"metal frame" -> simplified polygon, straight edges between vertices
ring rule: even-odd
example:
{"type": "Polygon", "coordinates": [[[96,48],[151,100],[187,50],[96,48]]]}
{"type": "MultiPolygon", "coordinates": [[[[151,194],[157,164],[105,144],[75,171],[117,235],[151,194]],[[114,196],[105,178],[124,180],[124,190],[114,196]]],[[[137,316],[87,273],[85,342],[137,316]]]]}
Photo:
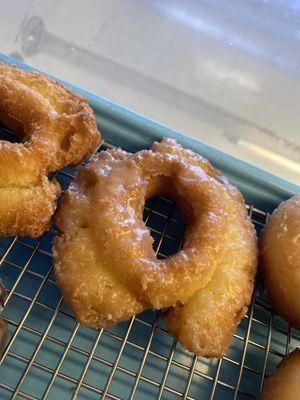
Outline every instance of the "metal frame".
{"type": "MultiPolygon", "coordinates": [[[[200,398],[190,392],[194,379],[198,378],[208,382],[210,387],[209,399],[254,399],[262,385],[268,370],[269,359],[272,354],[282,357],[291,350],[291,340],[298,340],[298,335],[290,327],[274,326],[274,317],[273,310],[258,289],[255,290],[252,302],[244,322],[246,326],[241,334],[237,331],[233,338],[243,347],[240,360],[236,360],[230,354],[219,360],[212,361],[215,370],[213,374],[206,373],[199,367],[204,360],[193,357],[190,366],[174,357],[179,346],[173,339],[168,355],[163,355],[152,349],[152,342],[155,334],[169,335],[159,324],[159,312],[157,312],[153,322],[149,322],[142,317],[136,316],[131,319],[124,334],[119,335],[109,331],[99,330],[95,336],[90,351],[83,350],[74,343],[80,326],[76,323],[66,342],[60,338],[51,335],[51,328],[58,315],[65,320],[74,320],[73,316],[64,310],[61,298],[54,308],[39,300],[39,296],[47,283],[56,284],[51,275],[51,267],[45,275],[31,270],[29,266],[34,256],[39,252],[50,257],[51,252],[41,247],[46,234],[44,234],[34,245],[22,238],[12,238],[0,259],[0,272],[3,264],[19,270],[19,274],[12,287],[6,300],[5,305],[17,298],[23,302],[28,302],[26,310],[20,321],[14,319],[13,315],[6,317],[8,325],[15,330],[1,358],[2,363],[9,358],[25,364],[25,368],[16,385],[12,387],[0,379],[0,391],[7,394],[12,399],[26,399],[37,400],[38,398],[22,389],[22,385],[28,377],[33,368],[43,371],[50,376],[48,383],[41,398],[46,399],[51,398],[51,389],[58,378],[73,385],[74,389],[69,398],[76,399],[82,389],[100,398],[113,399],[121,399],[126,397],[113,394],[110,390],[116,374],[120,372],[133,379],[130,396],[125,398],[138,399],[137,389],[141,383],[148,383],[155,391],[156,398],[180,398],[194,400],[200,398]],[[14,343],[21,331],[30,333],[37,337],[38,341],[34,351],[29,359],[13,351],[14,343]],[[95,361],[111,368],[110,373],[103,388],[90,385],[85,380],[91,364],[95,361]],[[51,368],[37,360],[40,351],[46,341],[61,346],[63,351],[55,368],[51,368]],[[32,309],[37,305],[52,313],[47,328],[42,332],[25,323],[32,309]],[[62,366],[70,351],[87,358],[82,370],[79,379],[73,377],[62,371],[62,366]],[[99,347],[104,337],[118,341],[121,346],[114,362],[109,361],[96,354],[99,347]],[[32,298],[18,292],[18,285],[25,273],[41,279],[40,285],[32,298]],[[123,353],[127,346],[144,353],[136,372],[120,364],[123,353]],[[145,365],[149,356],[166,364],[161,379],[157,380],[147,377],[144,373],[145,365]],[[146,345],[137,344],[129,338],[137,321],[149,330],[149,339],[146,345]],[[9,256],[19,243],[30,250],[30,254],[23,266],[11,260],[9,256]],[[175,367],[184,373],[183,390],[178,390],[168,383],[170,371],[175,367]],[[262,367],[248,366],[247,357],[250,345],[260,353],[263,361],[262,367]],[[242,383],[245,372],[256,375],[260,381],[259,388],[253,388],[253,391],[244,389],[242,383]],[[286,339],[285,351],[277,350],[272,344],[272,336],[275,332],[285,335],[286,339]],[[252,329],[254,324],[267,330],[266,344],[252,338],[252,329]],[[223,372],[227,364],[236,369],[237,376],[234,384],[229,382],[223,372]],[[269,316],[268,321],[255,316],[256,310],[262,310],[269,316]],[[223,398],[218,392],[221,387],[227,391],[223,398]]],[[[159,235],[156,251],[157,255],[161,257],[166,256],[162,249],[164,239],[174,240],[178,249],[182,243],[167,232],[170,222],[183,225],[181,221],[174,216],[174,203],[160,196],[149,207],[145,207],[146,223],[155,215],[164,219],[164,225],[162,229],[158,230],[154,228],[150,229],[154,234],[159,235]],[[159,203],[168,203],[169,209],[168,213],[163,213],[156,208],[159,203]]],[[[249,215],[258,229],[262,227],[268,218],[268,214],[261,210],[248,206],[249,215]]],[[[68,171],[62,170],[57,174],[57,178],[62,177],[73,179],[74,175],[68,171]]],[[[99,149],[114,147],[103,141],[99,149]]],[[[54,235],[56,230],[51,230],[54,235]]]]}

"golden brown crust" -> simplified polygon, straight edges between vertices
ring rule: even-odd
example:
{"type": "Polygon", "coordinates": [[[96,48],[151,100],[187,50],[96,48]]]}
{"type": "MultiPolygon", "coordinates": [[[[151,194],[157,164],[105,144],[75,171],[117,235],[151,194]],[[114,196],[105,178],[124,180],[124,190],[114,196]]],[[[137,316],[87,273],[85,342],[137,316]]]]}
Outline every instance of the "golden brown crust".
{"type": "Polygon", "coordinates": [[[277,312],[285,318],[289,323],[300,329],[300,299],[299,295],[300,289],[300,196],[295,196],[280,204],[270,218],[264,230],[259,242],[260,246],[261,273],[266,290],[277,312]]]}
{"type": "Polygon", "coordinates": [[[227,230],[222,238],[223,250],[215,272],[210,282],[203,288],[195,292],[194,296],[187,303],[168,310],[165,315],[167,328],[179,341],[185,347],[199,356],[212,357],[220,357],[225,354],[236,327],[247,311],[252,295],[257,262],[257,252],[256,235],[252,224],[247,215],[243,200],[237,189],[228,186],[229,190],[225,197],[224,206],[228,214],[227,230]]]}
{"type": "Polygon", "coordinates": [[[183,155],[184,150],[180,147],[180,154],[174,157],[169,151],[179,145],[167,140],[168,146],[165,150],[155,145],[155,151],[144,151],[134,154],[130,154],[118,149],[100,153],[79,175],[71,185],[63,201],[57,216],[57,225],[63,235],[55,239],[53,252],[54,256],[56,277],[66,299],[72,306],[78,319],[94,326],[107,326],[118,321],[127,318],[127,309],[136,312],[149,307],[158,308],[172,305],[191,296],[199,285],[205,285],[214,271],[219,250],[219,239],[225,228],[226,216],[221,207],[223,189],[222,185],[210,178],[201,168],[193,170],[183,155]],[[152,239],[148,230],[142,220],[142,214],[145,198],[155,195],[158,188],[162,190],[161,177],[172,177],[174,185],[180,187],[182,192],[193,205],[193,212],[197,214],[195,221],[191,221],[191,230],[194,234],[188,234],[182,251],[167,259],[158,261],[152,248],[152,239]],[[93,312],[89,318],[85,302],[86,294],[99,300],[92,307],[98,310],[98,318],[93,312]],[[82,270],[75,265],[81,262],[91,279],[91,284],[85,291],[86,281],[82,279],[82,270]],[[85,251],[79,259],[78,254],[74,257],[75,247],[69,244],[85,243],[85,251]],[[93,255],[93,261],[86,262],[86,252],[93,255]],[[127,292],[128,300],[123,310],[125,292],[127,292]],[[197,233],[202,222],[202,236],[197,233]],[[104,312],[111,301],[110,312],[104,312]],[[100,287],[95,286],[95,282],[100,282],[100,287]],[[115,303],[111,302],[113,292],[115,303]]]}
{"type": "Polygon", "coordinates": [[[300,392],[300,350],[297,349],[283,359],[278,365],[273,373],[266,381],[263,390],[257,400],[298,400],[300,392]]]}
{"type": "MultiPolygon", "coordinates": [[[[161,308],[189,303],[200,289],[207,287],[224,259],[225,248],[232,260],[235,256],[227,248],[232,249],[230,239],[247,241],[238,254],[242,264],[238,267],[232,280],[237,279],[243,293],[239,298],[231,299],[233,313],[225,311],[228,318],[232,320],[227,340],[250,300],[256,263],[256,246],[253,228],[247,218],[244,204],[238,191],[230,186],[224,177],[199,155],[184,149],[173,140],[165,139],[153,145],[152,150],[130,154],[118,149],[102,152],[82,171],[71,185],[64,198],[56,220],[61,235],[54,239],[53,253],[56,279],[65,299],[72,308],[78,320],[87,325],[97,327],[107,327],[147,308],[161,308]],[[145,199],[158,194],[170,195],[180,203],[187,219],[188,225],[183,247],[180,251],[164,260],[158,260],[152,248],[152,238],[142,219],[142,215],[145,199]],[[229,223],[229,215],[237,213],[238,226],[229,223]],[[229,236],[228,229],[235,226],[235,237],[229,236]]],[[[223,323],[220,318],[217,323],[223,323]]]]}
{"type": "Polygon", "coordinates": [[[9,187],[0,189],[0,231],[1,235],[10,236],[14,236],[18,235],[36,237],[40,235],[44,231],[50,228],[50,220],[56,208],[56,201],[57,197],[60,193],[60,189],[59,185],[55,180],[49,181],[46,177],[42,177],[40,182],[35,186],[23,187],[9,187]]]}
{"type": "Polygon", "coordinates": [[[12,129],[24,141],[20,143],[11,143],[0,140],[0,235],[25,235],[36,236],[41,234],[49,225],[50,219],[56,207],[56,199],[60,191],[56,180],[47,180],[47,174],[56,170],[66,165],[78,163],[95,149],[100,138],[92,111],[85,99],[70,90],[52,79],[37,73],[24,71],[13,66],[0,63],[0,121],[12,129]]]}
{"type": "Polygon", "coordinates": [[[26,147],[34,150],[38,150],[45,154],[47,159],[47,171],[54,171],[66,165],[75,165],[94,151],[100,139],[92,109],[88,105],[87,100],[72,91],[65,86],[48,77],[35,72],[24,71],[14,66],[0,63],[0,120],[13,129],[20,136],[25,138],[26,147]]]}

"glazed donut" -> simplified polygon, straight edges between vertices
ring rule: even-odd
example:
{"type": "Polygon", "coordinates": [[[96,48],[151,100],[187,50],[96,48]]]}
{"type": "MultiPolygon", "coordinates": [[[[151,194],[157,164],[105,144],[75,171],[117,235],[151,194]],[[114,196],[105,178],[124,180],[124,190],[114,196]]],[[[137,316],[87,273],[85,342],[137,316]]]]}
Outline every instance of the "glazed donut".
{"type": "Polygon", "coordinates": [[[241,194],[236,188],[227,185],[223,205],[229,216],[227,229],[222,242],[223,246],[214,275],[206,286],[196,291],[189,301],[171,308],[165,313],[165,319],[168,331],[174,335],[183,346],[198,355],[209,357],[219,357],[225,354],[232,337],[237,326],[246,313],[252,296],[257,260],[257,250],[256,237],[252,224],[248,218],[241,194]]]}
{"type": "Polygon", "coordinates": [[[297,349],[283,359],[276,368],[273,374],[267,379],[265,384],[263,390],[257,400],[298,400],[300,391],[300,350],[297,349]]]}
{"type": "Polygon", "coordinates": [[[261,273],[263,281],[269,297],[277,312],[296,328],[300,328],[300,223],[300,196],[295,196],[280,204],[270,218],[260,238],[260,249],[261,273]]]}
{"type": "Polygon", "coordinates": [[[8,127],[21,139],[23,143],[12,143],[5,141],[0,141],[0,235],[23,235],[38,236],[48,227],[50,219],[56,207],[55,201],[60,191],[59,186],[55,180],[48,180],[47,175],[66,165],[79,163],[83,158],[95,150],[100,138],[92,111],[85,99],[50,78],[34,72],[27,72],[10,65],[0,63],[0,120],[8,127]]]}
{"type": "MultiPolygon", "coordinates": [[[[107,327],[148,308],[160,309],[189,303],[198,291],[209,285],[224,257],[225,242],[230,248],[232,238],[229,234],[232,212],[241,213],[235,217],[240,221],[234,240],[244,240],[249,249],[239,252],[241,267],[245,273],[236,274],[234,266],[231,281],[237,279],[246,293],[236,299],[236,312],[239,317],[243,314],[251,296],[256,263],[255,235],[251,224],[246,216],[245,208],[241,195],[201,156],[183,148],[172,139],[164,139],[159,144],[155,143],[151,150],[130,154],[119,149],[101,152],[81,171],[66,193],[55,220],[61,234],[54,239],[53,251],[55,276],[66,302],[71,306],[78,321],[91,327],[107,327]],[[188,224],[182,249],[177,253],[163,260],[157,260],[152,245],[152,238],[142,219],[145,200],[159,194],[170,196],[180,204],[188,224]]],[[[225,319],[230,315],[225,307],[225,319]]],[[[236,323],[239,318],[235,314],[233,318],[236,323]]],[[[230,254],[233,261],[236,254],[230,254]]]]}

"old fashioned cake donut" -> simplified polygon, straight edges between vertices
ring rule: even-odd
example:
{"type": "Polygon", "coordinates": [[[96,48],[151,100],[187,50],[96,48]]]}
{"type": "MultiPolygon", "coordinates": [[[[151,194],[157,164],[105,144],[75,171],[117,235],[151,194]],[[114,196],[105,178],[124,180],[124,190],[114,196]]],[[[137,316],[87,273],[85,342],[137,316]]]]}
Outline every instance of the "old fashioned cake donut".
{"type": "Polygon", "coordinates": [[[261,268],[260,270],[267,293],[277,312],[296,328],[300,328],[300,223],[300,195],[293,197],[286,201],[281,203],[271,216],[260,238],[260,252],[261,268]]]}
{"type": "MultiPolygon", "coordinates": [[[[227,325],[231,334],[239,320],[244,314],[251,297],[256,266],[256,246],[254,230],[247,216],[242,197],[234,187],[201,156],[183,148],[173,140],[166,139],[154,144],[152,149],[131,154],[118,149],[101,152],[81,171],[66,193],[56,219],[57,225],[61,234],[54,239],[53,253],[56,279],[66,301],[72,308],[79,322],[92,327],[107,327],[148,308],[176,307],[169,313],[178,312],[177,307],[189,304],[199,292],[210,285],[221,271],[226,282],[222,288],[231,293],[219,293],[217,298],[213,296],[207,298],[207,303],[218,301],[225,314],[222,319],[216,314],[216,324],[225,326],[226,346],[228,341],[227,325]],[[159,194],[168,195],[180,204],[187,223],[187,228],[182,249],[177,253],[163,260],[158,260],[155,255],[150,234],[142,219],[145,200],[159,194]],[[232,247],[231,241],[243,241],[243,246],[232,247]],[[226,274],[220,264],[226,264],[229,270],[226,274]]],[[[204,353],[201,348],[185,341],[173,330],[185,346],[198,354],[220,356],[225,349],[204,353]]],[[[194,318],[207,318],[199,309],[199,315],[193,310],[194,318]]],[[[212,328],[207,335],[216,333],[212,328]]],[[[198,340],[195,334],[190,340],[198,340]]],[[[211,336],[211,347],[214,340],[211,336]]]]}
{"type": "Polygon", "coordinates": [[[0,141],[0,235],[25,235],[36,236],[40,234],[48,227],[50,219],[56,207],[55,201],[60,191],[57,182],[47,179],[47,174],[69,164],[76,164],[95,150],[100,138],[93,113],[86,100],[52,79],[35,72],[28,72],[0,62],[0,121],[8,127],[21,139],[23,143],[12,143],[4,140],[0,141]]]}

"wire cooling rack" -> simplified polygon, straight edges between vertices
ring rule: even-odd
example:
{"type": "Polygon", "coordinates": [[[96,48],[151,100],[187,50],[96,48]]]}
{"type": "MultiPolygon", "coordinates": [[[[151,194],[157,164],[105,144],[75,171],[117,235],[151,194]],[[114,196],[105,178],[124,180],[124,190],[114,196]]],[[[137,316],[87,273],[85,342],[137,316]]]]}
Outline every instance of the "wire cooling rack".
{"type": "MultiPolygon", "coordinates": [[[[255,399],[262,386],[265,378],[280,360],[296,346],[300,338],[299,332],[290,327],[274,313],[259,287],[256,287],[248,314],[239,325],[226,355],[221,360],[198,358],[186,351],[167,333],[159,316],[159,312],[147,311],[109,329],[97,330],[80,326],[64,303],[55,282],[52,267],[51,241],[56,232],[54,228],[37,239],[20,237],[0,239],[0,275],[9,293],[2,316],[7,320],[10,334],[10,340],[1,358],[0,373],[0,399],[49,399],[53,400],[132,399],[187,399],[191,400],[202,399],[218,400],[255,399]]],[[[163,258],[179,250],[185,227],[179,210],[174,202],[162,196],[147,201],[144,212],[144,219],[154,239],[154,246],[158,258],[163,258]]],[[[264,211],[248,206],[249,215],[259,232],[269,216],[264,211]]],[[[67,188],[74,175],[76,169],[65,168],[55,175],[63,189],[67,188]]],[[[1,127],[0,138],[10,137],[10,132],[1,127]]],[[[103,141],[98,150],[113,147],[103,141]]]]}

